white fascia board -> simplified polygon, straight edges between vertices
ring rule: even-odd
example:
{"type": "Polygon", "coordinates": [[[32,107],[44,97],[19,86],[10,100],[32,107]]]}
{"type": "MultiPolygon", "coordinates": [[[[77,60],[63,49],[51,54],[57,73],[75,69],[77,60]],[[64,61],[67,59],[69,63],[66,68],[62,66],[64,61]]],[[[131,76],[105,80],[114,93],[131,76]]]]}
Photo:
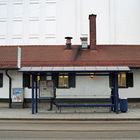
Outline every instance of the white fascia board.
{"type": "Polygon", "coordinates": [[[82,66],[77,67],[79,66],[75,67],[23,67],[18,71],[31,71],[29,72],[34,71],[32,72],[37,71],[39,72],[44,71],[48,72],[46,71],[79,71],[83,72],[82,71],[86,72],[87,70],[87,72],[90,71],[103,71],[107,72],[112,71],[130,71],[129,67],[127,66],[94,66],[96,67],[92,66],[84,67],[86,66],[82,67],[82,66]]]}

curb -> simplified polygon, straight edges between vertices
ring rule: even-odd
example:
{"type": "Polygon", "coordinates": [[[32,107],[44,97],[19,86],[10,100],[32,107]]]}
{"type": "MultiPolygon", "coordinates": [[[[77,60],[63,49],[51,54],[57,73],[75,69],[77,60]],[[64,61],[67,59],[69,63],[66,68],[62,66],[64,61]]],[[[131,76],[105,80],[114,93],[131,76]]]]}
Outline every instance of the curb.
{"type": "Polygon", "coordinates": [[[140,118],[0,118],[0,121],[140,121],[140,118]]]}

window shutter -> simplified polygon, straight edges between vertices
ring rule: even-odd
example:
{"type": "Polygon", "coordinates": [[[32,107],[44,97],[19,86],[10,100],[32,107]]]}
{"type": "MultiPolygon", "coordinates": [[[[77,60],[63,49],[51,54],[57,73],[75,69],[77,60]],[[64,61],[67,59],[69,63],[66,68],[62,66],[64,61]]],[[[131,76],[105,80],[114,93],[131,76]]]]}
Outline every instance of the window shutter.
{"type": "Polygon", "coordinates": [[[75,73],[71,73],[73,74],[69,74],[69,87],[74,88],[76,87],[76,78],[75,73]]]}
{"type": "Polygon", "coordinates": [[[109,84],[110,88],[113,88],[114,86],[114,77],[113,73],[110,73],[109,78],[109,84]]]}
{"type": "Polygon", "coordinates": [[[52,78],[54,83],[54,87],[58,88],[58,73],[54,73],[53,75],[52,73],[52,78]]]}
{"type": "Polygon", "coordinates": [[[133,73],[126,73],[126,83],[127,87],[133,87],[133,82],[134,84],[133,79],[133,73]]]}
{"type": "Polygon", "coordinates": [[[0,87],[3,87],[3,74],[0,74],[0,87]]]}
{"type": "Polygon", "coordinates": [[[30,87],[30,75],[28,74],[23,74],[23,87],[30,87]]]}

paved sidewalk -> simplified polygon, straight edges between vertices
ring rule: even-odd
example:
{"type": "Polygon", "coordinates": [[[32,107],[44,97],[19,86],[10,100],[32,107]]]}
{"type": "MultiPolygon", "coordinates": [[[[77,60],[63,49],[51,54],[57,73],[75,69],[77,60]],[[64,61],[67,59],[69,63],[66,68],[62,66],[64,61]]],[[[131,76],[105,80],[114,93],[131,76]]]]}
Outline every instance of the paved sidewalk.
{"type": "Polygon", "coordinates": [[[31,112],[31,108],[20,109],[16,109],[0,108],[0,119],[3,120],[7,120],[5,119],[12,120],[18,120],[18,119],[22,120],[26,119],[25,120],[60,120],[140,120],[140,109],[129,109],[127,113],[122,113],[116,114],[116,113],[105,110],[104,112],[100,112],[82,111],[76,111],[72,109],[73,110],[62,110],[62,113],[54,111],[56,110],[51,111],[43,110],[39,110],[39,113],[35,114],[32,114],[31,112]]]}

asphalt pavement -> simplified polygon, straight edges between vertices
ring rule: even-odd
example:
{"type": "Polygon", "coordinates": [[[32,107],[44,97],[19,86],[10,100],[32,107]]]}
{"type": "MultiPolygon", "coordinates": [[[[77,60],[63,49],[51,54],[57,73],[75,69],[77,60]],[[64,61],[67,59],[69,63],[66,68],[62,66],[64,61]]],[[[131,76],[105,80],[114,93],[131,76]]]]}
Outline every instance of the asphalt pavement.
{"type": "Polygon", "coordinates": [[[67,120],[63,121],[57,120],[10,120],[0,120],[0,140],[19,140],[23,139],[30,140],[43,140],[47,139],[48,140],[94,140],[92,139],[101,140],[139,140],[140,138],[140,121],[78,121],[71,121],[67,120]]]}
{"type": "Polygon", "coordinates": [[[20,140],[24,139],[29,140],[46,140],[44,139],[51,140],[91,140],[95,139],[100,140],[118,140],[116,139],[123,140],[140,140],[140,108],[131,108],[125,113],[120,112],[117,114],[113,112],[108,108],[62,108],[61,112],[56,108],[51,111],[46,110],[48,109],[39,108],[38,113],[32,114],[32,108],[13,108],[9,109],[8,107],[0,107],[0,140],[20,140]]]}

